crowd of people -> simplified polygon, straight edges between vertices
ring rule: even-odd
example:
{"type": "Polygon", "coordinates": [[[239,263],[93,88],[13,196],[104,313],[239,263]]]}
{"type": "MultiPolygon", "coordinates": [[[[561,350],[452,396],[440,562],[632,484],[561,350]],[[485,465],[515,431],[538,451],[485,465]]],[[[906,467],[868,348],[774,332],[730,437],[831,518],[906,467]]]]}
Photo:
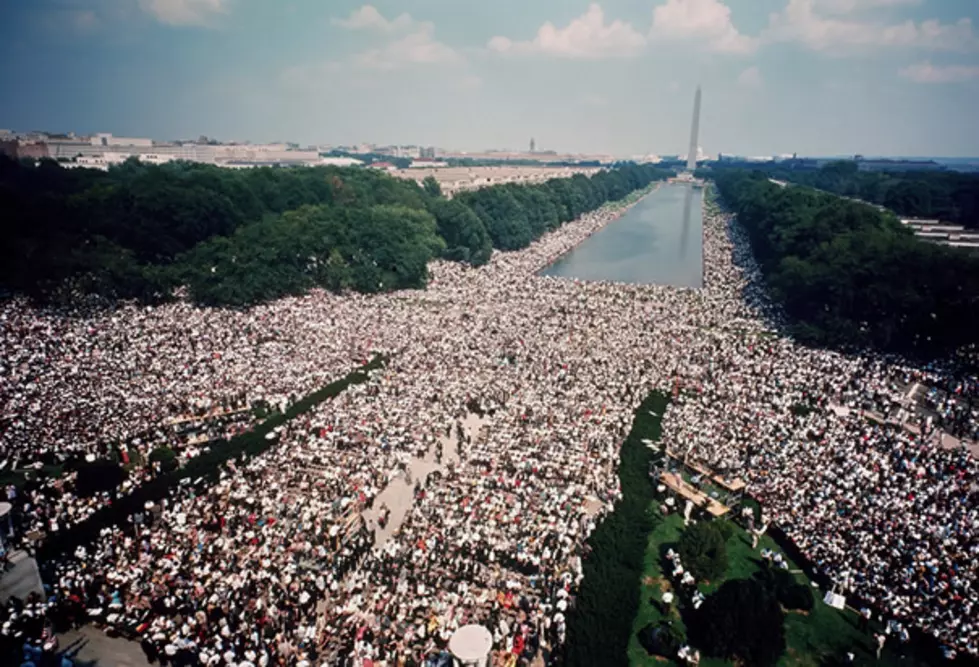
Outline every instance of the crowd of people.
{"type": "Polygon", "coordinates": [[[840,592],[873,605],[895,624],[917,627],[942,641],[949,657],[957,651],[979,652],[979,466],[970,450],[972,441],[945,440],[939,427],[953,428],[957,435],[971,436],[979,426],[973,406],[979,398],[975,378],[958,376],[936,365],[921,369],[901,360],[868,355],[847,355],[797,346],[788,338],[764,334],[740,336],[714,330],[686,350],[685,386],[691,389],[670,407],[662,425],[669,444],[715,471],[744,478],[769,519],[789,537],[820,574],[825,575],[840,592]],[[911,398],[918,382],[929,387],[922,402],[911,398]]]}
{"type": "MultiPolygon", "coordinates": [[[[977,652],[977,467],[968,454],[901,426],[868,423],[863,410],[887,413],[909,382],[947,376],[894,361],[805,349],[778,333],[780,314],[768,304],[745,239],[732,219],[708,204],[704,216],[704,288],[569,281],[535,273],[622,213],[613,206],[598,210],[549,234],[521,252],[497,253],[480,269],[436,261],[428,289],[369,296],[312,294],[241,312],[208,311],[177,305],[91,316],[33,311],[24,304],[7,305],[2,313],[0,400],[3,410],[2,454],[22,464],[52,452],[92,453],[98,444],[131,437],[196,407],[206,411],[226,400],[288,402],[342,375],[375,352],[388,356],[385,368],[283,427],[269,452],[228,465],[214,486],[189,484],[51,568],[55,608],[74,623],[94,621],[141,640],[148,657],[231,665],[418,665],[443,653],[454,629],[474,621],[490,628],[499,665],[539,656],[546,665],[559,663],[591,532],[619,498],[618,450],[640,402],[651,390],[684,387],[663,418],[666,443],[720,472],[745,478],[767,513],[838,586],[935,635],[955,649],[977,652]],[[433,473],[411,480],[410,506],[390,513],[396,525],[382,527],[363,519],[378,495],[438,447],[446,460],[433,473]],[[459,424],[478,414],[484,428],[467,432],[459,424]]],[[[955,390],[959,406],[968,403],[974,382],[955,390]]],[[[957,411],[960,433],[975,427],[965,410],[957,411]]]]}

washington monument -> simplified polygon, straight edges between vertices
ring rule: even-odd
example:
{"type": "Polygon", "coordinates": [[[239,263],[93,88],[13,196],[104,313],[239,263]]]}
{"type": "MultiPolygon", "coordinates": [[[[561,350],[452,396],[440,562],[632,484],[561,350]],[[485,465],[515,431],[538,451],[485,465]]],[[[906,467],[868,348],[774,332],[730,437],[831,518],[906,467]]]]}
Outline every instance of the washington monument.
{"type": "Polygon", "coordinates": [[[697,162],[699,125],[699,121],[701,101],[701,89],[698,84],[695,94],[693,112],[689,150],[687,156],[687,171],[691,173],[696,170],[697,162]]]}

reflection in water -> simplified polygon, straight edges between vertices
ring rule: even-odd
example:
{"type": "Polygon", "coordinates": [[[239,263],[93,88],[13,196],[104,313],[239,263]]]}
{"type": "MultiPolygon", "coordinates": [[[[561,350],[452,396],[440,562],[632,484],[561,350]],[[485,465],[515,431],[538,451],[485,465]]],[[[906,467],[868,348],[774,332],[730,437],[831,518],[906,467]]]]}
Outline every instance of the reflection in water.
{"type": "Polygon", "coordinates": [[[662,186],[625,213],[539,273],[543,275],[599,281],[612,281],[641,284],[664,284],[688,287],[701,287],[703,282],[702,245],[698,240],[702,237],[701,192],[688,185],[671,184],[662,186]]]}
{"type": "Polygon", "coordinates": [[[682,223],[682,229],[680,241],[680,255],[685,256],[687,252],[691,214],[691,207],[693,196],[693,187],[691,183],[684,186],[684,203],[682,223]]]}

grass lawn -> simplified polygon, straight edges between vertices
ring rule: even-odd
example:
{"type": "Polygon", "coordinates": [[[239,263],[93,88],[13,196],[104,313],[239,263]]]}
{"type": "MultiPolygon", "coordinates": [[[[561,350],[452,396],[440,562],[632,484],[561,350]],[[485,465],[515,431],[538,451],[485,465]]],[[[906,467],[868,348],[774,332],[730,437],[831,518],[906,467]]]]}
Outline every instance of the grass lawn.
{"type": "MultiPolygon", "coordinates": [[[[823,591],[814,590],[815,606],[809,614],[790,612],[786,614],[786,636],[787,650],[779,664],[784,666],[818,667],[826,656],[839,656],[850,650],[856,655],[855,664],[867,664],[906,667],[922,664],[910,658],[902,658],[886,649],[879,663],[875,658],[872,634],[858,631],[857,615],[850,611],[839,611],[822,603],[823,591]]],[[[641,592],[640,608],[635,620],[628,650],[629,663],[634,666],[680,664],[647,654],[636,639],[636,633],[649,623],[658,623],[664,618],[652,601],[659,601],[662,593],[670,585],[661,570],[662,554],[671,546],[675,546],[683,529],[683,517],[675,513],[660,520],[649,537],[645,556],[641,592]]],[[[727,544],[729,567],[724,579],[699,585],[701,591],[708,595],[727,579],[748,578],[761,567],[760,549],[778,549],[772,539],[766,535],[760,540],[758,551],[752,552],[750,539],[744,530],[738,527],[727,544]]],[[[704,667],[718,667],[734,664],[728,661],[703,656],[700,664],[704,667]]],[[[674,609],[673,621],[683,627],[679,615],[674,609]]],[[[808,581],[802,573],[795,575],[800,582],[808,581]]],[[[654,502],[649,511],[658,512],[658,502],[654,502]]]]}

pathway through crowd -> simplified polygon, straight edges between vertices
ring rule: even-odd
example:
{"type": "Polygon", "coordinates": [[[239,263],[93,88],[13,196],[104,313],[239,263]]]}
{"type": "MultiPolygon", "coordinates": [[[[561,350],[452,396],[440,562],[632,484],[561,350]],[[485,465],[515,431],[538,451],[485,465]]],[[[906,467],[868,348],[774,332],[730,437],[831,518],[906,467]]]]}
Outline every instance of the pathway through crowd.
{"type": "MultiPolygon", "coordinates": [[[[441,472],[447,469],[449,465],[460,463],[458,446],[461,444],[454,424],[450,436],[442,435],[438,438],[443,447],[441,464],[436,459],[436,446],[430,447],[423,458],[413,457],[408,466],[410,480],[402,473],[393,478],[383,490],[377,495],[371,508],[365,509],[362,515],[369,529],[375,530],[375,540],[374,549],[379,550],[396,533],[414,502],[414,485],[420,481],[424,487],[428,478],[434,472],[441,472]],[[378,520],[385,505],[390,511],[388,521],[383,528],[379,525],[378,520]]],[[[462,422],[463,437],[475,441],[484,425],[490,423],[488,418],[469,413],[462,422]]]]}

